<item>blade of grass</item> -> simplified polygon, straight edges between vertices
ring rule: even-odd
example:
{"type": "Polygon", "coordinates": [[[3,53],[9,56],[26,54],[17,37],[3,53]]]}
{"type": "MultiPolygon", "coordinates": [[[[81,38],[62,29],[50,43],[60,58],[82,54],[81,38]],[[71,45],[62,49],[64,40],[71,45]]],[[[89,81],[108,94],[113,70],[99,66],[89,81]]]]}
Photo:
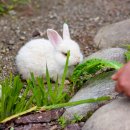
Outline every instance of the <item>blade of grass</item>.
{"type": "Polygon", "coordinates": [[[33,111],[43,111],[55,109],[66,107],[69,107],[78,105],[86,103],[92,103],[104,101],[112,99],[108,96],[101,96],[103,97],[93,98],[88,99],[72,102],[63,103],[54,105],[39,107],[35,106],[23,112],[16,114],[5,119],[0,122],[0,123],[4,123],[20,116],[24,115],[33,111]]]}
{"type": "Polygon", "coordinates": [[[40,106],[41,104],[40,97],[40,93],[39,95],[37,88],[38,90],[36,83],[36,81],[34,77],[33,73],[31,73],[31,79],[27,80],[27,86],[30,87],[31,91],[32,89],[32,92],[35,97],[35,99],[37,106],[40,106]]]}
{"type": "Polygon", "coordinates": [[[47,93],[48,101],[49,99],[48,104],[50,101],[50,104],[53,104],[53,100],[52,97],[53,93],[51,81],[49,73],[47,66],[46,67],[46,74],[47,86],[48,90],[47,93]]]}
{"type": "Polygon", "coordinates": [[[68,51],[67,56],[66,62],[64,70],[62,77],[62,81],[60,87],[59,86],[59,91],[57,96],[57,100],[59,100],[59,97],[60,99],[63,93],[64,85],[64,84],[67,73],[68,69],[69,58],[70,56],[70,51],[68,51]]]}
{"type": "MultiPolygon", "coordinates": [[[[94,103],[104,101],[112,99],[108,96],[101,96],[103,97],[93,98],[87,99],[78,101],[63,103],[54,105],[46,106],[44,107],[43,105],[43,111],[44,109],[48,110],[61,108],[65,107],[69,107],[78,105],[88,103],[94,103]]],[[[42,110],[42,106],[41,108],[38,109],[42,110]]]]}

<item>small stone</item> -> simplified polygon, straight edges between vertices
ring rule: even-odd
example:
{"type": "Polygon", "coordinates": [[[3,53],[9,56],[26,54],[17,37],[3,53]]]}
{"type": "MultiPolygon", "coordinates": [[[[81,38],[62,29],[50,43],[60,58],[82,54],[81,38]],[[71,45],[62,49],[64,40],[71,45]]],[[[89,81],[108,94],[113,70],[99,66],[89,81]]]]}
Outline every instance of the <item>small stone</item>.
{"type": "Polygon", "coordinates": [[[3,50],[1,51],[4,55],[6,51],[6,49],[3,49],[3,50]]]}
{"type": "Polygon", "coordinates": [[[2,49],[4,45],[1,41],[0,44],[0,49],[2,49]]]}
{"type": "Polygon", "coordinates": [[[86,122],[80,122],[79,125],[81,127],[83,127],[85,123],[86,122]]]}
{"type": "Polygon", "coordinates": [[[9,43],[9,45],[13,45],[15,42],[12,40],[10,40],[9,43]]]}
{"type": "Polygon", "coordinates": [[[57,125],[55,125],[51,127],[50,130],[57,130],[57,125]]]}
{"type": "Polygon", "coordinates": [[[15,120],[16,125],[17,124],[21,124],[34,123],[40,122],[45,123],[52,122],[50,121],[56,120],[63,114],[64,110],[65,109],[57,109],[59,110],[54,110],[38,113],[36,113],[28,115],[23,116],[20,118],[15,120]]]}
{"type": "Polygon", "coordinates": [[[24,41],[26,39],[23,35],[22,37],[21,35],[20,40],[24,41]]]}
{"type": "Polygon", "coordinates": [[[57,18],[57,14],[56,13],[52,13],[52,11],[49,15],[49,17],[50,19],[57,18]]]}
{"type": "Polygon", "coordinates": [[[67,126],[64,130],[81,130],[80,126],[77,124],[71,124],[67,126]]]}
{"type": "Polygon", "coordinates": [[[8,12],[10,13],[8,14],[12,15],[16,15],[16,12],[13,10],[12,10],[8,12]]]}
{"type": "Polygon", "coordinates": [[[33,37],[41,36],[41,31],[39,29],[35,30],[32,34],[32,38],[33,37]]]}
{"type": "Polygon", "coordinates": [[[99,17],[94,18],[94,21],[97,22],[99,22],[97,21],[101,18],[99,17]]]}

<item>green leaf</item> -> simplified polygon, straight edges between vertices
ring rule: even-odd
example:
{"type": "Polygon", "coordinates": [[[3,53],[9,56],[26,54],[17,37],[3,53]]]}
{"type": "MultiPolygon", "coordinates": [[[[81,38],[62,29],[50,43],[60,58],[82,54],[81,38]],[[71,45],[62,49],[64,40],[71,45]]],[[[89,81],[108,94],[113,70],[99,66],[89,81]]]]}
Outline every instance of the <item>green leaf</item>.
{"type": "Polygon", "coordinates": [[[74,83],[74,84],[78,84],[80,87],[84,82],[85,81],[86,81],[93,77],[94,76],[98,74],[99,71],[100,73],[106,70],[107,69],[113,69],[117,70],[121,68],[124,65],[115,61],[111,61],[99,59],[91,59],[89,60],[88,60],[85,62],[81,64],[80,64],[75,68],[73,73],[71,79],[74,83]]]}
{"type": "Polygon", "coordinates": [[[29,105],[26,107],[25,108],[27,101],[27,96],[29,89],[25,89],[25,91],[21,97],[20,98],[21,92],[21,91],[23,87],[22,81],[21,81],[19,76],[12,77],[12,73],[9,78],[7,78],[3,81],[1,81],[2,91],[2,93],[0,103],[0,120],[4,119],[4,118],[17,113],[25,110],[29,108],[31,106],[29,105]]]}

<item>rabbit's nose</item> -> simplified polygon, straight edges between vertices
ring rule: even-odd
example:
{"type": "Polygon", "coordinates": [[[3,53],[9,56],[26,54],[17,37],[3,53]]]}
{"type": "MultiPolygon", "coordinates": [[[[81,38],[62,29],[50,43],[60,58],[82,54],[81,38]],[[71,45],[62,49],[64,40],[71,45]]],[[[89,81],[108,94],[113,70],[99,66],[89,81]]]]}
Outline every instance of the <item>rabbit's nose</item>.
{"type": "Polygon", "coordinates": [[[77,61],[76,64],[77,65],[81,62],[79,61],[77,61]]]}
{"type": "Polygon", "coordinates": [[[79,61],[80,61],[80,57],[76,57],[76,60],[79,61]]]}

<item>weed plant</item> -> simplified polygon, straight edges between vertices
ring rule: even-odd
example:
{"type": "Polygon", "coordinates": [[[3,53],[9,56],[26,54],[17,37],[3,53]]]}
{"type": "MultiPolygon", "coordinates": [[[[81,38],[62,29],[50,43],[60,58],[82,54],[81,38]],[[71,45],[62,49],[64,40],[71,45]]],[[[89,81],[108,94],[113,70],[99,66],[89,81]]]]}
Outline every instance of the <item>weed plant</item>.
{"type": "Polygon", "coordinates": [[[66,117],[61,116],[58,120],[58,122],[63,130],[63,128],[65,128],[68,123],[66,119],[64,118],[66,117]]]}
{"type": "Polygon", "coordinates": [[[31,98],[27,98],[28,92],[29,92],[29,88],[27,86],[24,91],[22,95],[21,92],[21,91],[23,87],[23,85],[22,81],[21,81],[19,76],[14,77],[11,75],[10,74],[10,78],[7,78],[1,83],[2,89],[0,101],[0,120],[4,119],[4,118],[9,116],[20,112],[28,109],[29,108],[30,108],[32,102],[33,96],[31,98]]]}
{"type": "Polygon", "coordinates": [[[11,10],[20,5],[27,4],[31,3],[31,0],[1,0],[0,3],[0,15],[6,14],[9,10],[11,10]]]}
{"type": "Polygon", "coordinates": [[[130,45],[126,45],[127,49],[127,52],[125,54],[126,60],[127,62],[130,61],[130,45]]]}
{"type": "Polygon", "coordinates": [[[108,69],[113,69],[117,70],[121,68],[123,64],[119,63],[115,61],[111,61],[100,59],[91,59],[89,60],[88,60],[85,62],[81,64],[80,64],[75,68],[71,77],[72,83],[73,81],[74,87],[76,84],[78,88],[79,87],[80,88],[83,84],[86,81],[102,72],[107,70],[108,69]]]}

